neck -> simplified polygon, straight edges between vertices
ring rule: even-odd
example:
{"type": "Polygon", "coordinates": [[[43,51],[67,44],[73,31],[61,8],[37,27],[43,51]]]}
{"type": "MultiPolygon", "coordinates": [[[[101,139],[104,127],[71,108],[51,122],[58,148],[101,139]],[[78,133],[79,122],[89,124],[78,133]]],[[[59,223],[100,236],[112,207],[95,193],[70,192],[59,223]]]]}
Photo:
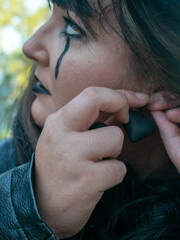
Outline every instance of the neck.
{"type": "Polygon", "coordinates": [[[157,171],[162,172],[167,172],[174,168],[168,156],[159,134],[158,130],[154,135],[141,141],[134,143],[130,142],[126,134],[125,136],[125,140],[123,150],[121,154],[119,159],[126,163],[128,163],[133,169],[139,178],[142,180],[152,173],[157,171]]]}

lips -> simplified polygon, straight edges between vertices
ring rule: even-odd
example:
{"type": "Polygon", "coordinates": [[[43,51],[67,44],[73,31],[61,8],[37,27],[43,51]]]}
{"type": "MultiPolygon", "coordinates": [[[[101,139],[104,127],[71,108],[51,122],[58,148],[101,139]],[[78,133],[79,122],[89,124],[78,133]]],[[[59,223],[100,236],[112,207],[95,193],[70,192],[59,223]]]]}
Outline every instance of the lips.
{"type": "Polygon", "coordinates": [[[35,77],[35,78],[37,81],[33,87],[32,90],[37,93],[47,95],[51,95],[49,91],[44,87],[36,76],[35,77]]]}

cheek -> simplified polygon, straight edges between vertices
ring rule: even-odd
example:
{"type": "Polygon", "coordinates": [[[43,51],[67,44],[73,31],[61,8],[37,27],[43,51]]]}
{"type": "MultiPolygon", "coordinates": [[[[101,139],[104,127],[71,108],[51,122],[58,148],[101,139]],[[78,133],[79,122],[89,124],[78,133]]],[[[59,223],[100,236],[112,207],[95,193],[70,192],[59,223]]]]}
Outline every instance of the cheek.
{"type": "Polygon", "coordinates": [[[96,65],[96,67],[92,66],[94,65],[88,66],[84,63],[80,64],[76,62],[69,61],[67,65],[70,67],[66,68],[62,68],[60,74],[59,81],[57,82],[56,89],[54,89],[55,94],[55,98],[58,105],[58,108],[63,106],[82,91],[86,88],[90,86],[99,86],[110,87],[110,84],[108,84],[107,77],[104,73],[103,75],[103,69],[99,69],[96,65]]]}
{"type": "Polygon", "coordinates": [[[72,54],[72,50],[70,49],[68,55],[64,59],[62,63],[58,78],[54,85],[54,89],[53,90],[56,101],[57,108],[61,107],[86,88],[90,86],[97,86],[111,88],[115,89],[122,88],[128,88],[130,79],[129,75],[130,71],[127,57],[122,57],[122,55],[125,56],[124,52],[120,54],[112,53],[111,49],[104,51],[104,49],[100,49],[92,53],[89,51],[82,51],[78,54],[72,54]]]}

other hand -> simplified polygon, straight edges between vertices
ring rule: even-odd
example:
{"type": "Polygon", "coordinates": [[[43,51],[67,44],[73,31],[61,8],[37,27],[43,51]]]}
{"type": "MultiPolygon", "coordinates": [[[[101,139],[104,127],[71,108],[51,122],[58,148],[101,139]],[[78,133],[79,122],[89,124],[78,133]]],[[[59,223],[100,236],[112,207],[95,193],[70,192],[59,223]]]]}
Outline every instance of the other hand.
{"type": "Polygon", "coordinates": [[[168,154],[171,160],[176,167],[179,172],[180,172],[180,127],[180,107],[178,107],[180,104],[180,98],[174,96],[167,93],[166,92],[165,98],[164,98],[162,93],[156,93],[151,97],[150,102],[148,107],[152,114],[153,118],[154,118],[159,129],[160,134],[168,154]]]}

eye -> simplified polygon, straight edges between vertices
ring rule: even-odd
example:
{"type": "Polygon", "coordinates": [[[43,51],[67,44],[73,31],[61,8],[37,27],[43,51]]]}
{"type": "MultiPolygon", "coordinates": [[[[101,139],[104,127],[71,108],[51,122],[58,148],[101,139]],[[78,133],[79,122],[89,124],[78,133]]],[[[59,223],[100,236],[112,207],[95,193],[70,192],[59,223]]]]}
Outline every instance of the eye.
{"type": "Polygon", "coordinates": [[[71,36],[74,35],[77,37],[81,37],[82,36],[80,31],[79,30],[76,26],[77,25],[68,24],[65,31],[67,35],[71,36]]]}
{"type": "Polygon", "coordinates": [[[63,31],[63,34],[71,38],[76,38],[81,39],[87,36],[86,35],[86,34],[84,30],[79,26],[78,25],[78,24],[73,21],[75,20],[72,20],[69,16],[68,18],[64,17],[64,20],[66,24],[65,31],[63,31]]]}

